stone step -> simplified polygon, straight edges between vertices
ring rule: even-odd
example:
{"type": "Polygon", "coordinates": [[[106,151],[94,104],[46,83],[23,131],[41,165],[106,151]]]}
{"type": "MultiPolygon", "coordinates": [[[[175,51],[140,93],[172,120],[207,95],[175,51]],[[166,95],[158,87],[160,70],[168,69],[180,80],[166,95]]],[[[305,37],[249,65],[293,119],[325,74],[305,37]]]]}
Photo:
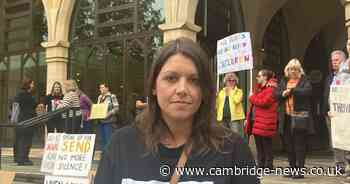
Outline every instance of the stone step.
{"type": "Polygon", "coordinates": [[[14,181],[14,183],[20,182],[18,183],[26,183],[31,184],[31,183],[35,184],[44,183],[44,180],[45,176],[40,174],[24,173],[16,173],[14,181]]]}

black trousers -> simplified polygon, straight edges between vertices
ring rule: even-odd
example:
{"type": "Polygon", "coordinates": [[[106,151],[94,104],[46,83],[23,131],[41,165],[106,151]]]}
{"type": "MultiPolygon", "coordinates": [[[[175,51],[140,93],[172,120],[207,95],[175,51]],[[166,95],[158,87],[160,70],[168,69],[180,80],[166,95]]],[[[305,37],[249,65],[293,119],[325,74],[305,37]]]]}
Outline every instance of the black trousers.
{"type": "Polygon", "coordinates": [[[32,141],[35,129],[31,127],[27,127],[29,128],[16,128],[16,134],[14,148],[14,160],[17,162],[22,162],[29,161],[29,156],[30,150],[32,146],[32,141]]]}
{"type": "Polygon", "coordinates": [[[47,126],[47,128],[49,133],[53,133],[55,130],[55,128],[57,132],[60,133],[64,132],[65,126],[64,122],[61,115],[59,115],[55,117],[48,121],[47,126]]]}
{"type": "Polygon", "coordinates": [[[80,127],[82,123],[82,116],[73,116],[75,117],[71,117],[64,119],[64,132],[70,134],[75,134],[80,132],[81,131],[81,127],[80,127]]]}
{"type": "Polygon", "coordinates": [[[264,168],[268,168],[272,169],[273,167],[273,161],[272,142],[272,138],[270,137],[266,137],[254,135],[257,152],[258,166],[259,167],[264,168]]]}
{"type": "Polygon", "coordinates": [[[291,120],[290,116],[286,115],[285,122],[285,126],[283,138],[285,143],[286,149],[288,153],[288,159],[290,167],[296,168],[297,167],[301,168],[305,166],[306,149],[307,143],[307,130],[300,130],[296,129],[292,130],[291,125],[291,120]]]}

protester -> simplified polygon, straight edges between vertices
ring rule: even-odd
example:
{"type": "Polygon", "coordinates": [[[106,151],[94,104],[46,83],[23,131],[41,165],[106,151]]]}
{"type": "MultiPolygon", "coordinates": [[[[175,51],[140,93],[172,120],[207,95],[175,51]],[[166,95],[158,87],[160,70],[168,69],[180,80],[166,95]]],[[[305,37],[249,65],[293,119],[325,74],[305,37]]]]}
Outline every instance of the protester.
{"type": "Polygon", "coordinates": [[[245,132],[249,135],[254,135],[257,153],[258,167],[262,168],[266,168],[273,169],[272,137],[276,134],[277,128],[277,100],[274,95],[274,92],[277,86],[277,82],[275,78],[273,78],[273,72],[268,70],[263,69],[259,71],[256,78],[257,80],[257,84],[253,93],[249,98],[250,105],[250,110],[247,116],[247,123],[245,128],[245,132]]]}
{"type": "Polygon", "coordinates": [[[243,137],[244,136],[243,129],[243,124],[242,120],[245,118],[242,101],[243,101],[243,94],[242,90],[238,88],[237,83],[238,85],[238,78],[235,73],[227,73],[224,77],[223,82],[225,86],[222,90],[220,90],[217,96],[216,102],[217,118],[218,121],[223,123],[224,126],[232,130],[237,133],[243,137]]]}
{"type": "MultiPolygon", "coordinates": [[[[324,91],[323,102],[322,111],[326,118],[327,123],[329,128],[329,135],[330,145],[332,145],[331,127],[330,114],[330,106],[329,102],[330,88],[331,85],[340,85],[341,81],[338,77],[340,72],[341,71],[340,66],[344,66],[344,65],[346,58],[344,51],[336,50],[331,53],[331,65],[330,74],[326,77],[324,87],[324,91]]],[[[333,150],[334,156],[335,166],[339,168],[340,168],[342,173],[345,173],[346,163],[345,154],[347,153],[343,150],[342,150],[334,148],[333,150]]]]}
{"type": "Polygon", "coordinates": [[[97,103],[99,104],[103,103],[107,104],[108,108],[108,112],[106,118],[102,120],[99,121],[98,127],[101,138],[101,146],[104,151],[106,147],[106,146],[110,139],[112,134],[113,129],[112,126],[113,122],[115,125],[117,120],[116,116],[119,110],[119,104],[115,94],[111,94],[109,87],[106,83],[102,83],[99,87],[100,93],[101,93],[98,98],[97,103]]]}
{"type": "MultiPolygon", "coordinates": [[[[312,87],[310,81],[306,77],[303,69],[298,59],[291,59],[284,70],[285,77],[281,79],[277,92],[277,96],[279,101],[278,111],[279,125],[279,132],[283,137],[288,154],[288,160],[291,168],[301,168],[305,167],[306,148],[307,138],[308,135],[314,133],[313,123],[311,113],[311,103],[312,87]]],[[[293,175],[290,173],[284,176],[295,178],[304,178],[303,173],[299,172],[293,175]]]]}
{"type": "MultiPolygon", "coordinates": [[[[33,165],[33,162],[29,158],[30,150],[32,146],[32,141],[35,129],[34,127],[28,127],[24,128],[18,127],[16,129],[16,134],[14,148],[14,159],[18,166],[22,166],[29,165],[33,165]]],[[[35,117],[36,115],[35,111],[37,104],[33,96],[34,85],[34,81],[30,79],[24,79],[22,83],[21,89],[16,96],[14,101],[19,104],[19,108],[20,110],[18,116],[18,122],[20,122],[35,117]]]]}
{"type": "Polygon", "coordinates": [[[57,109],[64,108],[70,108],[69,112],[63,114],[64,121],[65,127],[65,132],[68,133],[78,133],[80,128],[81,119],[80,102],[78,91],[78,87],[75,81],[73,80],[67,80],[63,82],[63,89],[64,89],[66,93],[65,92],[62,102],[61,100],[57,108],[57,109]]]}
{"type": "Polygon", "coordinates": [[[77,92],[80,102],[80,108],[82,115],[82,120],[80,126],[81,130],[80,133],[85,134],[92,134],[93,132],[93,127],[91,122],[89,118],[90,118],[91,109],[92,105],[93,104],[91,100],[84,92],[79,89],[78,88],[77,92]]]}
{"type": "Polygon", "coordinates": [[[143,96],[139,96],[136,98],[135,105],[136,109],[135,110],[135,114],[136,116],[140,114],[147,106],[147,97],[143,96]]]}
{"type": "MultiPolygon", "coordinates": [[[[62,86],[60,82],[56,81],[57,82],[54,82],[51,89],[51,93],[45,97],[44,104],[46,106],[47,112],[51,112],[57,109],[59,107],[58,106],[63,98],[63,93],[62,86]]],[[[57,115],[49,121],[48,120],[47,126],[48,132],[63,132],[64,130],[64,123],[61,115],[57,115]]]]}
{"type": "Polygon", "coordinates": [[[196,168],[202,167],[207,168],[229,167],[246,168],[256,167],[248,146],[238,135],[218,125],[215,121],[215,89],[208,65],[208,58],[202,49],[194,42],[185,38],[180,38],[166,44],[157,56],[152,66],[147,85],[148,106],[142,114],[136,119],[137,123],[121,129],[114,134],[105,154],[100,162],[95,180],[95,184],[137,183],[150,182],[157,183],[161,182],[168,183],[175,183],[179,180],[188,183],[220,183],[253,184],[259,183],[256,175],[227,175],[221,176],[185,175],[172,175],[175,165],[179,167],[196,168]]]}

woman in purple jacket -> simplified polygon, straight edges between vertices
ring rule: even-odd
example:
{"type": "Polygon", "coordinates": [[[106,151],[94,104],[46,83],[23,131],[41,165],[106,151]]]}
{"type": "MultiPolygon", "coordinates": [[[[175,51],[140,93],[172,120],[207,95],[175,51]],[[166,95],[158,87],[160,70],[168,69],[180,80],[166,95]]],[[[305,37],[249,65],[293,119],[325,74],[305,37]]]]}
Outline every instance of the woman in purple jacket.
{"type": "Polygon", "coordinates": [[[90,98],[84,93],[80,90],[78,90],[78,93],[80,101],[80,107],[82,114],[82,121],[80,126],[81,130],[81,133],[86,134],[92,134],[93,132],[92,128],[92,124],[90,120],[89,119],[91,110],[92,102],[90,98]]]}

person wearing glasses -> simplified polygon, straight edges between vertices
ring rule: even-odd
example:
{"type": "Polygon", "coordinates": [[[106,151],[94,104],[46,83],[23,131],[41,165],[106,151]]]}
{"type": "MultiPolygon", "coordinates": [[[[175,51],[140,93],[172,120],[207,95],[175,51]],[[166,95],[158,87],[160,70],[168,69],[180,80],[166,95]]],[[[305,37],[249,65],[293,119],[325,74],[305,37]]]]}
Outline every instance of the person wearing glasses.
{"type": "Polygon", "coordinates": [[[242,121],[245,117],[242,103],[243,99],[243,93],[241,89],[239,89],[237,85],[239,80],[236,74],[232,72],[233,73],[226,73],[224,77],[223,82],[225,86],[222,90],[219,91],[216,101],[217,119],[220,122],[226,127],[241,135],[243,138],[243,125],[242,121]]]}
{"type": "Polygon", "coordinates": [[[257,154],[258,167],[262,168],[266,168],[273,169],[273,160],[272,141],[272,137],[274,137],[277,131],[277,108],[278,104],[274,94],[275,90],[277,87],[277,82],[272,71],[263,69],[258,72],[256,79],[257,83],[253,93],[249,98],[250,105],[250,109],[247,118],[247,122],[245,127],[245,131],[248,136],[254,135],[255,142],[256,146],[257,154]]]}

